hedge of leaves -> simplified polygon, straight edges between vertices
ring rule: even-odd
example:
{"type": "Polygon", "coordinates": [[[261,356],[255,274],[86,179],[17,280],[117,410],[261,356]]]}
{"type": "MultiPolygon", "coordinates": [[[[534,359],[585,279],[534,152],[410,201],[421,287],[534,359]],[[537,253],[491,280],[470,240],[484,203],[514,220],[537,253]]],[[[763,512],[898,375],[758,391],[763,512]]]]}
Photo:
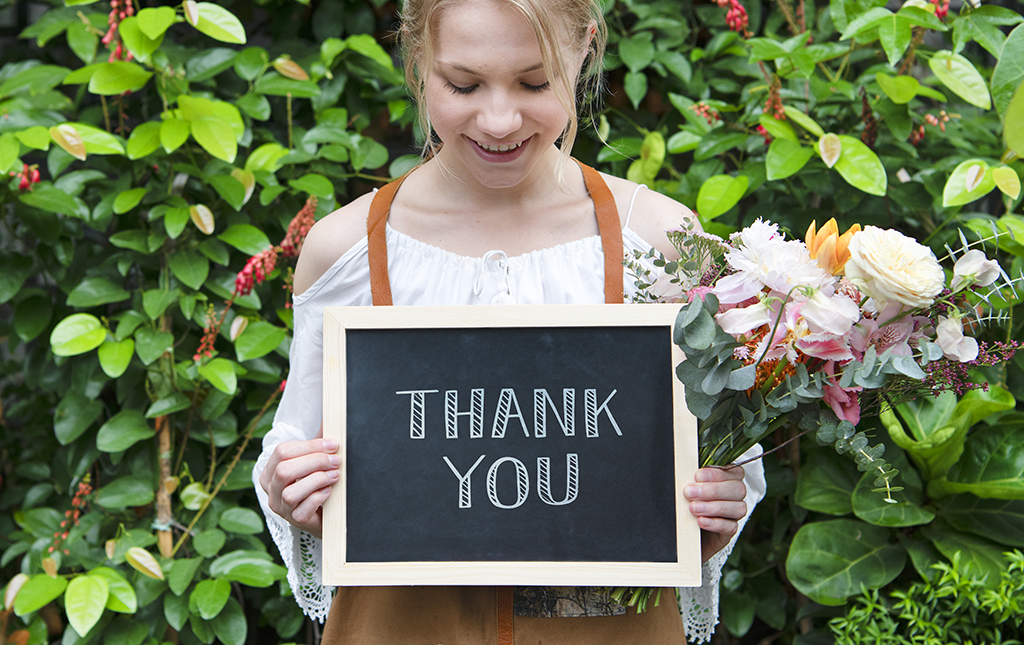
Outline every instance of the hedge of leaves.
{"type": "MultiPolygon", "coordinates": [[[[16,643],[311,642],[316,632],[295,607],[251,490],[250,472],[287,373],[291,265],[311,221],[412,166],[417,148],[413,112],[393,58],[394,4],[372,1],[143,4],[70,1],[31,4],[33,20],[0,56],[0,337],[7,339],[0,351],[0,584],[6,585],[0,637],[16,643]]],[[[944,245],[986,238],[1015,277],[1024,265],[1020,186],[1024,145],[1024,21],[1018,4],[949,7],[948,0],[910,0],[898,9],[878,0],[691,3],[687,0],[605,1],[612,42],[606,63],[610,93],[575,152],[580,159],[663,191],[699,212],[704,228],[723,235],[759,216],[778,222],[799,236],[813,219],[898,227],[944,253],[944,245]]],[[[996,572],[1005,549],[1024,546],[1021,420],[1013,408],[1024,393],[1020,361],[974,375],[992,382],[989,392],[913,404],[860,427],[884,443],[904,487],[899,505],[882,505],[852,464],[828,450],[787,448],[766,458],[770,487],[724,576],[723,621],[728,632],[751,643],[767,636],[789,643],[824,634],[837,606],[866,589],[900,587],[948,560],[967,576],[996,572]]],[[[1003,319],[977,332],[994,340],[1020,337],[1018,294],[996,293],[990,299],[1003,319]]]]}

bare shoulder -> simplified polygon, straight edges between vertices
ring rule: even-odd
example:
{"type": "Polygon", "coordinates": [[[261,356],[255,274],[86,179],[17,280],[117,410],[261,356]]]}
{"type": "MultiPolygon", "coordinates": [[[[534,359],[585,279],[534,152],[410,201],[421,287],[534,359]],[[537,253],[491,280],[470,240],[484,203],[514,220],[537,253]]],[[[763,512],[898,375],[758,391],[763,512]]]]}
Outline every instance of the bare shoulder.
{"type": "Polygon", "coordinates": [[[300,294],[311,286],[350,249],[360,240],[366,236],[366,222],[373,197],[373,193],[368,193],[329,214],[317,222],[310,230],[303,244],[296,268],[294,284],[295,293],[300,294]]]}
{"type": "Polygon", "coordinates": [[[699,224],[695,215],[689,208],[673,199],[654,190],[643,188],[637,191],[638,184],[628,180],[602,173],[605,180],[615,199],[621,221],[624,225],[632,203],[632,213],[629,220],[629,227],[643,239],[667,256],[675,255],[675,251],[664,234],[668,230],[678,228],[691,222],[699,224]]]}

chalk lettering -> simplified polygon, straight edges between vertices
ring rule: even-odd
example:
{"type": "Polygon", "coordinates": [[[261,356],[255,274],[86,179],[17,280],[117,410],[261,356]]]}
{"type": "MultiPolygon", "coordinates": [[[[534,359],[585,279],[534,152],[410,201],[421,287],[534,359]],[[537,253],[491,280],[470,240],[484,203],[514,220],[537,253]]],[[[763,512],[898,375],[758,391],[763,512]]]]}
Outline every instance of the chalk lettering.
{"type": "Polygon", "coordinates": [[[438,392],[438,390],[425,390],[397,391],[396,394],[401,395],[411,395],[410,404],[410,439],[423,439],[425,430],[424,413],[425,415],[425,394],[438,392]]]}
{"type": "Polygon", "coordinates": [[[504,438],[507,428],[509,420],[513,418],[517,418],[526,437],[530,436],[517,399],[514,390],[510,388],[503,388],[500,393],[492,427],[492,438],[504,438]],[[515,412],[511,413],[511,407],[514,407],[515,412]]]}
{"type": "Polygon", "coordinates": [[[485,457],[485,455],[481,455],[465,474],[461,474],[446,456],[442,457],[449,467],[459,480],[459,508],[471,508],[472,504],[471,495],[471,486],[470,477],[475,469],[485,457]]]}
{"type": "Polygon", "coordinates": [[[475,387],[471,392],[471,408],[467,411],[458,411],[458,390],[445,390],[445,410],[446,438],[453,439],[458,438],[458,417],[467,415],[470,419],[469,433],[471,438],[483,438],[483,429],[484,389],[475,387]]]}
{"type": "Polygon", "coordinates": [[[567,473],[565,497],[560,501],[555,501],[551,493],[550,457],[537,457],[537,464],[538,472],[537,479],[538,495],[545,504],[557,506],[571,504],[578,496],[579,463],[578,454],[574,453],[566,454],[567,473]]]}
{"type": "Polygon", "coordinates": [[[487,492],[492,504],[499,508],[512,509],[519,507],[526,501],[530,487],[527,469],[521,461],[513,457],[504,457],[495,461],[488,471],[487,482],[487,492]],[[516,502],[510,505],[503,504],[497,496],[497,472],[500,466],[507,462],[512,463],[516,469],[516,481],[517,495],[516,502]]]}
{"type": "Polygon", "coordinates": [[[563,414],[559,417],[554,403],[546,389],[534,389],[534,437],[546,437],[546,423],[547,417],[546,412],[549,405],[565,436],[575,436],[575,390],[571,388],[563,388],[563,414]]]}
{"type": "Polygon", "coordinates": [[[599,407],[597,404],[597,389],[585,389],[585,413],[586,433],[587,437],[598,437],[598,416],[604,410],[618,437],[623,435],[615,419],[607,406],[612,397],[616,394],[617,390],[613,390],[599,407]]]}

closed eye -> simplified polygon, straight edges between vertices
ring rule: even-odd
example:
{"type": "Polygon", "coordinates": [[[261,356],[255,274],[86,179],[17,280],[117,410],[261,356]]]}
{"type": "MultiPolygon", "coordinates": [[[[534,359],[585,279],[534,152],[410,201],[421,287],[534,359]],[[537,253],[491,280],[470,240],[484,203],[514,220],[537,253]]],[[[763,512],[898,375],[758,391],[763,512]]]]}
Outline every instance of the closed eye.
{"type": "Polygon", "coordinates": [[[477,85],[473,85],[465,87],[457,86],[450,82],[451,81],[446,81],[446,87],[455,94],[463,95],[467,95],[472,93],[477,87],[477,85]]]}
{"type": "Polygon", "coordinates": [[[523,83],[523,87],[530,91],[540,93],[550,88],[550,82],[545,82],[540,85],[534,85],[523,83]]]}

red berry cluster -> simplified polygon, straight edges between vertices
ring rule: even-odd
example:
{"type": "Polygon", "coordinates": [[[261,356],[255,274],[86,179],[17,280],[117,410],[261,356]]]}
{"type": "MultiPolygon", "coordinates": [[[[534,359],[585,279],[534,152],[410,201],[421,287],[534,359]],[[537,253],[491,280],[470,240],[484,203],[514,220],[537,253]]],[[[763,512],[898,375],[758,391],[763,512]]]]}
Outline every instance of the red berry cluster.
{"type": "Polygon", "coordinates": [[[715,122],[721,120],[719,113],[703,102],[697,102],[689,107],[698,115],[706,119],[708,125],[714,125],[715,122]]]}
{"type": "Polygon", "coordinates": [[[773,140],[773,138],[768,132],[761,124],[756,127],[756,132],[760,135],[764,137],[765,141],[765,145],[769,145],[773,140]]]}
{"type": "Polygon", "coordinates": [[[927,113],[924,117],[925,121],[930,125],[939,127],[942,132],[945,132],[945,124],[950,121],[950,116],[945,110],[941,110],[938,117],[927,113]]]}
{"type": "Polygon", "coordinates": [[[726,18],[726,22],[729,29],[741,34],[745,37],[749,37],[749,33],[747,30],[749,23],[749,18],[745,8],[740,4],[738,0],[716,0],[718,5],[723,8],[728,7],[726,18]]]}
{"type": "Polygon", "coordinates": [[[924,124],[915,129],[912,129],[909,141],[912,145],[917,146],[923,139],[925,135],[925,129],[924,124]]]}
{"type": "Polygon", "coordinates": [[[10,172],[10,175],[19,179],[19,190],[26,191],[31,191],[33,185],[40,182],[40,172],[36,165],[23,164],[23,169],[19,172],[10,172]]]}
{"type": "Polygon", "coordinates": [[[280,247],[271,247],[251,257],[247,262],[245,267],[237,274],[235,284],[235,295],[248,295],[257,283],[262,283],[275,267],[280,247]]]}
{"type": "Polygon", "coordinates": [[[764,113],[772,115],[777,120],[786,120],[787,118],[779,90],[778,84],[773,84],[769,89],[767,97],[764,104],[764,113]]]}
{"type": "MultiPolygon", "coordinates": [[[[54,543],[48,548],[48,552],[52,553],[63,546],[64,541],[68,538],[71,525],[77,526],[86,504],[87,498],[92,493],[92,487],[89,482],[89,476],[87,475],[84,480],[79,483],[77,490],[72,500],[72,509],[65,512],[65,519],[61,521],[60,526],[62,530],[54,533],[54,543]]],[[[65,555],[69,554],[68,549],[61,549],[65,555]]]]}
{"type": "Polygon", "coordinates": [[[134,14],[134,8],[131,0],[110,0],[111,11],[108,16],[109,30],[100,41],[112,51],[108,62],[127,60],[132,60],[133,56],[131,52],[125,50],[118,29],[121,22],[134,14]]]}
{"type": "Polygon", "coordinates": [[[936,8],[935,13],[936,17],[940,20],[945,20],[949,11],[950,0],[929,0],[936,8]]]}
{"type": "Polygon", "coordinates": [[[208,358],[212,357],[214,344],[225,316],[221,316],[218,320],[213,304],[209,304],[206,313],[206,323],[203,336],[199,347],[194,355],[194,361],[198,362],[204,358],[208,358]]]}
{"type": "Polygon", "coordinates": [[[310,195],[303,208],[298,212],[289,225],[285,237],[280,246],[281,253],[286,257],[297,257],[301,251],[304,239],[315,222],[315,213],[317,205],[317,197],[310,195]]]}

